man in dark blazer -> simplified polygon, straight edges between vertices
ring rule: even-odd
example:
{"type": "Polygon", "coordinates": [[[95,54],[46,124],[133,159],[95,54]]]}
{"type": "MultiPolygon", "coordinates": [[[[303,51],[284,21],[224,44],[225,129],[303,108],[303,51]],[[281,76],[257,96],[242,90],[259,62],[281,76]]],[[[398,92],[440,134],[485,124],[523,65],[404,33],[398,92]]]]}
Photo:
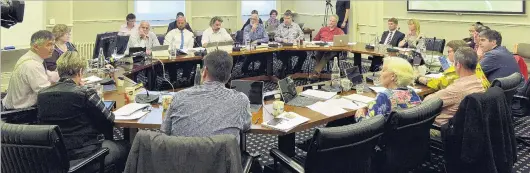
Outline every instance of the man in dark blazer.
{"type": "MultiPolygon", "coordinates": [[[[166,34],[170,31],[177,28],[176,20],[172,22],[168,25],[168,28],[166,34]]],[[[190,26],[189,23],[186,22],[186,24],[185,29],[186,29],[193,33],[193,31],[190,26]]],[[[184,17],[184,14],[182,12],[178,12],[176,19],[177,18],[178,20],[178,17],[182,17],[180,16],[184,17]]]]}
{"type": "Polygon", "coordinates": [[[405,36],[405,34],[404,34],[397,29],[398,27],[398,20],[395,18],[390,18],[388,21],[388,31],[384,31],[380,41],[379,44],[391,45],[393,47],[397,47],[399,42],[403,40],[405,36]]]}
{"type": "MultiPolygon", "coordinates": [[[[398,27],[398,20],[395,18],[391,18],[387,21],[388,23],[388,30],[383,32],[383,34],[380,39],[379,44],[387,45],[391,45],[393,47],[398,47],[399,42],[400,42],[404,39],[405,35],[397,29],[398,27]]],[[[375,57],[369,57],[372,61],[370,69],[370,71],[377,71],[381,70],[381,68],[383,61],[383,57],[377,56],[373,56],[375,57]]]]}

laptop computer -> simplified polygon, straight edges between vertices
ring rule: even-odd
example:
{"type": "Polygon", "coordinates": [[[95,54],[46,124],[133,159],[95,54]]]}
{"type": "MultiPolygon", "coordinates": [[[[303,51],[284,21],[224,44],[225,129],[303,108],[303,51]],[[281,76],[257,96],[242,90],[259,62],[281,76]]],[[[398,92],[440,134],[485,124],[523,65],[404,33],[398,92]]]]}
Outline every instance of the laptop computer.
{"type": "Polygon", "coordinates": [[[156,51],[160,51],[164,50],[165,51],[169,50],[169,45],[161,45],[157,46],[153,46],[151,49],[152,52],[156,51]]]}
{"type": "Polygon", "coordinates": [[[412,51],[411,55],[412,57],[412,65],[415,66],[419,66],[425,64],[424,60],[421,53],[420,53],[416,51],[412,51]]]}
{"type": "Polygon", "coordinates": [[[130,47],[129,50],[129,55],[134,56],[134,54],[141,52],[145,52],[144,53],[146,52],[146,48],[144,47],[130,47]]]}
{"type": "Polygon", "coordinates": [[[441,64],[443,71],[444,71],[451,67],[450,63],[449,62],[445,56],[439,56],[438,58],[441,64]]]}
{"type": "Polygon", "coordinates": [[[363,77],[358,67],[356,66],[352,66],[354,67],[344,69],[344,73],[348,79],[352,82],[353,85],[361,84],[363,79],[362,79],[363,77]]]}
{"type": "Polygon", "coordinates": [[[347,46],[349,41],[348,36],[349,35],[334,35],[333,40],[333,46],[347,46]]]}
{"type": "Polygon", "coordinates": [[[280,91],[281,96],[285,104],[293,106],[304,107],[311,105],[319,101],[320,101],[320,99],[308,97],[305,97],[297,94],[299,93],[296,91],[296,87],[294,81],[289,77],[287,77],[283,79],[278,81],[278,84],[280,91]]]}
{"type": "Polygon", "coordinates": [[[263,98],[264,82],[260,81],[237,80],[236,80],[232,80],[230,85],[231,89],[244,93],[249,99],[250,103],[250,108],[252,112],[258,112],[259,110],[263,104],[263,98]]]}

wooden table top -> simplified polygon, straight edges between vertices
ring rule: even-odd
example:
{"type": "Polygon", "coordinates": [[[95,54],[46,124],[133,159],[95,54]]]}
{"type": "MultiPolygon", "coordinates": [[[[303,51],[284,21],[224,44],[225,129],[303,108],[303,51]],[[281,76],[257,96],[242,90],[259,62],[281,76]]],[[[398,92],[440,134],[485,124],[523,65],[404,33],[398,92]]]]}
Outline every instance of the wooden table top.
{"type": "MultiPolygon", "coordinates": [[[[343,114],[330,117],[324,115],[314,111],[306,107],[298,107],[287,105],[285,105],[285,111],[290,112],[294,112],[310,119],[309,121],[296,127],[288,132],[283,132],[265,127],[261,126],[263,119],[269,119],[272,117],[262,117],[265,116],[271,116],[267,113],[263,114],[263,107],[257,112],[253,113],[252,122],[250,133],[269,134],[275,134],[279,135],[302,131],[319,125],[325,124],[334,120],[355,115],[355,110],[346,110],[349,111],[343,114]]],[[[139,120],[115,120],[115,126],[129,128],[160,128],[162,121],[162,111],[151,111],[156,113],[151,113],[145,116],[160,116],[159,121],[156,123],[151,124],[139,123],[139,120]]],[[[116,91],[112,91],[104,93],[104,100],[112,100],[116,101],[116,107],[119,108],[125,105],[124,87],[133,85],[131,83],[125,82],[124,86],[118,87],[116,91]]],[[[421,97],[434,92],[435,91],[422,85],[418,85],[415,87],[422,90],[418,93],[421,97]]],[[[371,97],[375,97],[376,93],[370,90],[367,92],[365,91],[362,95],[371,97]]],[[[357,93],[353,89],[352,91],[341,93],[342,96],[357,93]]],[[[273,103],[271,101],[265,101],[265,105],[273,103]]],[[[155,104],[153,109],[161,109],[155,104]]],[[[301,86],[296,89],[301,90],[301,86]]]]}

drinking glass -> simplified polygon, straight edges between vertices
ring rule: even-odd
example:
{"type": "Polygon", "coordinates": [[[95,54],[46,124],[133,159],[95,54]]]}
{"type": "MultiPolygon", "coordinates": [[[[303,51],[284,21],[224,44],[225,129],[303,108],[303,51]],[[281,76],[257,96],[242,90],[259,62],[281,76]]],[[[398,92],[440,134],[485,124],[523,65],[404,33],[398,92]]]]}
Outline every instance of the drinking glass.
{"type": "Polygon", "coordinates": [[[355,86],[356,90],[356,93],[359,94],[363,94],[364,92],[364,86],[365,88],[364,84],[359,84],[355,86]]]}

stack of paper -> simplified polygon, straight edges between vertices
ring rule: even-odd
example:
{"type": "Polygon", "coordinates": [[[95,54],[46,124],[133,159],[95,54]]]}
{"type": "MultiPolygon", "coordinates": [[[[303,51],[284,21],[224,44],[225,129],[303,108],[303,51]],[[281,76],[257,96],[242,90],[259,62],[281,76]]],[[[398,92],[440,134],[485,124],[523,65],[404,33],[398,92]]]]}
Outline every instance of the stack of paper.
{"type": "Polygon", "coordinates": [[[354,102],[367,104],[368,103],[371,101],[375,100],[375,98],[365,96],[357,94],[351,94],[353,95],[344,96],[342,97],[348,100],[354,101],[354,102]]]}
{"type": "MultiPolygon", "coordinates": [[[[385,91],[387,89],[384,87],[369,87],[370,89],[377,93],[385,91]]],[[[407,87],[411,89],[412,89],[417,93],[422,91],[421,89],[417,89],[410,86],[407,87]]]]}
{"type": "Polygon", "coordinates": [[[333,98],[333,97],[338,94],[335,92],[329,92],[316,90],[311,89],[304,91],[300,94],[303,96],[308,97],[319,98],[317,99],[327,100],[333,98]]]}
{"type": "Polygon", "coordinates": [[[138,119],[147,114],[149,112],[143,110],[151,105],[147,104],[131,103],[130,103],[113,112],[116,120],[129,120],[138,119]]]}
{"type": "Polygon", "coordinates": [[[293,112],[284,112],[277,117],[268,121],[264,121],[262,124],[263,126],[278,130],[285,132],[286,132],[305,122],[309,121],[309,119],[293,112]]]}
{"type": "Polygon", "coordinates": [[[441,78],[443,75],[443,73],[438,73],[434,74],[429,74],[425,75],[426,77],[433,78],[441,78]]]}
{"type": "Polygon", "coordinates": [[[81,80],[83,81],[87,84],[89,84],[101,81],[102,79],[96,76],[92,76],[88,77],[81,80]]]}
{"type": "Polygon", "coordinates": [[[312,110],[320,113],[330,117],[331,116],[333,116],[346,113],[347,111],[342,108],[332,104],[324,102],[318,102],[314,104],[307,106],[308,108],[312,110]]]}

